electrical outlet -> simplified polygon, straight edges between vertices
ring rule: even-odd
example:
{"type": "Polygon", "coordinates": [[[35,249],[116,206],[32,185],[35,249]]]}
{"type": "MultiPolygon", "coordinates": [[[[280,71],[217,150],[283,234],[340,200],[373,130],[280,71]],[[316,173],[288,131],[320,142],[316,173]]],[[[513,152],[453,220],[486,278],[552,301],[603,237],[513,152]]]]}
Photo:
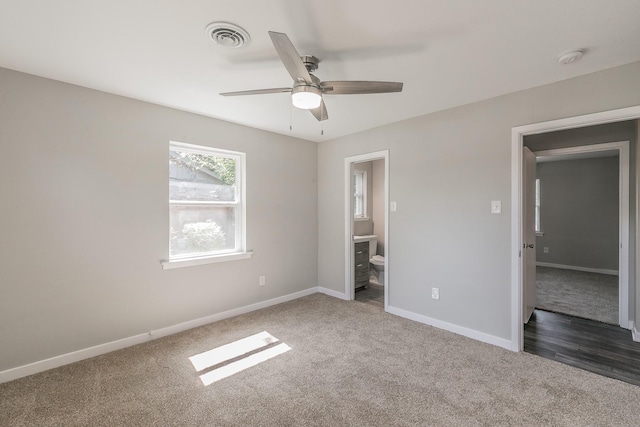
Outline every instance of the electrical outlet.
{"type": "Polygon", "coordinates": [[[439,288],[432,288],[432,299],[439,300],[439,288]]]}
{"type": "Polygon", "coordinates": [[[259,279],[259,286],[264,286],[266,283],[266,276],[260,276],[259,279]]]}
{"type": "Polygon", "coordinates": [[[544,247],[543,250],[544,253],[549,253],[549,249],[548,247],[544,247]]]}

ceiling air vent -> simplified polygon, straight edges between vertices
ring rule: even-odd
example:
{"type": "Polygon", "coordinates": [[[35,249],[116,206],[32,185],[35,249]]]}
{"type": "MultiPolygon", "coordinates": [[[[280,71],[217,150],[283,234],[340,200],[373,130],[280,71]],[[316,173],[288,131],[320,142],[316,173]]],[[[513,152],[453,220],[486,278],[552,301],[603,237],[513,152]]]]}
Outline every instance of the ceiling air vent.
{"type": "Polygon", "coordinates": [[[205,30],[208,37],[209,37],[219,45],[228,48],[239,48],[249,43],[251,39],[249,33],[239,26],[225,22],[213,22],[206,26],[205,30]]]}

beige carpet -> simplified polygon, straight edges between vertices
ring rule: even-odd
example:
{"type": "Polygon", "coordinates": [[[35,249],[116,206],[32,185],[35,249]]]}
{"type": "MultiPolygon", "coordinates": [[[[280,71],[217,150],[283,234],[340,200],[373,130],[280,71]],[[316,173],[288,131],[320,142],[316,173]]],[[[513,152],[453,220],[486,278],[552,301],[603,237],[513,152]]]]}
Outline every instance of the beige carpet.
{"type": "Polygon", "coordinates": [[[319,294],[304,298],[0,385],[0,426],[428,426],[637,426],[640,406],[640,388],[525,353],[515,353],[391,315],[372,305],[343,301],[319,294]],[[189,357],[265,330],[291,347],[290,351],[208,386],[203,385],[190,362],[189,357]]]}
{"type": "Polygon", "coordinates": [[[536,270],[536,307],[541,309],[599,321],[619,326],[618,276],[587,272],[538,266],[536,270]]]}

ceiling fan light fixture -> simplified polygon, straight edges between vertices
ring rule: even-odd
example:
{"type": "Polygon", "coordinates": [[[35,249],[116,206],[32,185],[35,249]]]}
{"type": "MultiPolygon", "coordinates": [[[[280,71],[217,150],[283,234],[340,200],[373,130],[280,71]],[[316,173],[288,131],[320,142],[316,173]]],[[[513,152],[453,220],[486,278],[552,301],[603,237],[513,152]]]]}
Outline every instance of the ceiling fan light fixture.
{"type": "Polygon", "coordinates": [[[315,109],[319,107],[322,101],[322,93],[320,89],[314,86],[308,85],[300,85],[294,87],[292,91],[292,102],[295,107],[308,110],[315,109]]]}

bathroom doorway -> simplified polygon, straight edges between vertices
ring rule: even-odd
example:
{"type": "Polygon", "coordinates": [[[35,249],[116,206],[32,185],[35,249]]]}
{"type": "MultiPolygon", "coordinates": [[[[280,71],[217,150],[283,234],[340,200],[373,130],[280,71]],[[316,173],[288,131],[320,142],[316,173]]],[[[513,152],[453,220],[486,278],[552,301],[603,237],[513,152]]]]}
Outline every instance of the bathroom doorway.
{"type": "Polygon", "coordinates": [[[348,299],[368,302],[383,307],[386,311],[389,299],[389,211],[389,150],[384,150],[345,158],[345,294],[348,299]]]}

